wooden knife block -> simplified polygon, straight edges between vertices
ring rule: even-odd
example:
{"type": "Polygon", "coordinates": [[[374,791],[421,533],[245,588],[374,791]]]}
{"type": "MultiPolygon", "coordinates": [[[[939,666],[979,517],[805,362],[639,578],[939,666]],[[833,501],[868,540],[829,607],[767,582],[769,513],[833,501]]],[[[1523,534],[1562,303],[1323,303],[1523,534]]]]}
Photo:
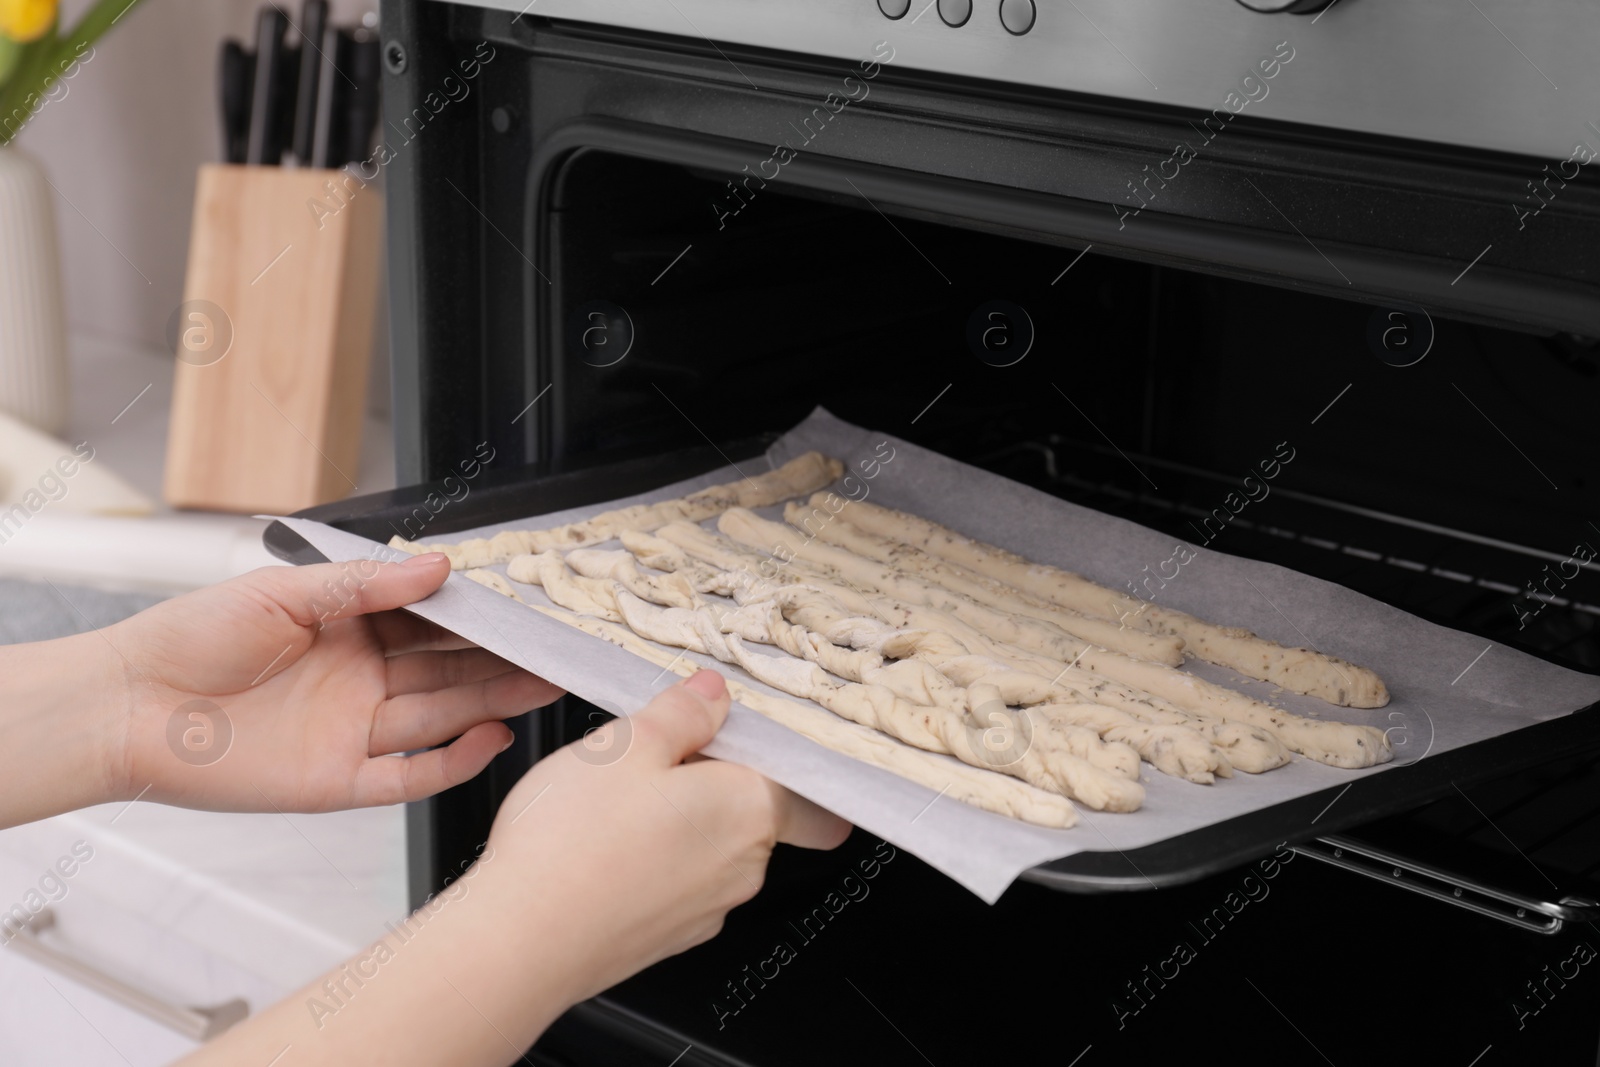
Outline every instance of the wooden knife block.
{"type": "Polygon", "coordinates": [[[199,170],[183,305],[176,315],[177,355],[165,474],[164,498],[175,507],[284,514],[343,497],[355,490],[380,267],[382,206],[379,194],[339,171],[208,164],[199,170]]]}

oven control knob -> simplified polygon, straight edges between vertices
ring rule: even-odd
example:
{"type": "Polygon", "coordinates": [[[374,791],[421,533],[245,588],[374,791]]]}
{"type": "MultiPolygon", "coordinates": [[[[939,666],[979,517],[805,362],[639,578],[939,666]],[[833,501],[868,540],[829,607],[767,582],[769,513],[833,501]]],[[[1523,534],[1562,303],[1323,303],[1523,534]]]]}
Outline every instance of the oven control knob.
{"type": "Polygon", "coordinates": [[[1036,17],[1036,9],[1033,0],[1001,0],[999,11],[999,15],[1003,28],[1013,35],[1021,36],[1032,30],[1036,17]]]}
{"type": "Polygon", "coordinates": [[[1332,5],[1337,0],[1236,0],[1243,6],[1252,11],[1260,13],[1282,13],[1305,14],[1317,13],[1332,5]]]}
{"type": "Polygon", "coordinates": [[[877,0],[881,13],[890,19],[899,19],[905,16],[908,12],[911,0],[877,0]]]}
{"type": "Polygon", "coordinates": [[[972,0],[937,0],[937,7],[940,18],[950,27],[961,27],[970,19],[972,12],[972,0]]]}

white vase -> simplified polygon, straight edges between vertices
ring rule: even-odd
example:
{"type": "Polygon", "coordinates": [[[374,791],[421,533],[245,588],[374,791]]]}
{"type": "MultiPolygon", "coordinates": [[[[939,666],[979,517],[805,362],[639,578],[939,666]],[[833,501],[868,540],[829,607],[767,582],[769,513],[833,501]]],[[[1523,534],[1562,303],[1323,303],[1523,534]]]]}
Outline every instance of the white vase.
{"type": "Polygon", "coordinates": [[[54,199],[52,190],[37,160],[13,145],[0,146],[0,409],[47,433],[58,435],[65,429],[70,405],[70,383],[54,199]]]}

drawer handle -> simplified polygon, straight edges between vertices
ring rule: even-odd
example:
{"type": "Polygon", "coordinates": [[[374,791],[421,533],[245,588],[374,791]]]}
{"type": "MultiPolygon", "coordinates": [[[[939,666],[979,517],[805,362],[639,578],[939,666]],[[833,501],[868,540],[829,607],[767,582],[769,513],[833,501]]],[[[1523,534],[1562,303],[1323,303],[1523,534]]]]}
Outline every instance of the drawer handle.
{"type": "Polygon", "coordinates": [[[39,963],[197,1042],[203,1042],[225,1031],[248,1016],[250,1007],[243,999],[236,998],[212,1007],[189,1007],[174,1005],[132,986],[73,956],[43,942],[38,935],[56,925],[57,918],[51,909],[43,909],[17,930],[15,935],[7,944],[39,963]]]}

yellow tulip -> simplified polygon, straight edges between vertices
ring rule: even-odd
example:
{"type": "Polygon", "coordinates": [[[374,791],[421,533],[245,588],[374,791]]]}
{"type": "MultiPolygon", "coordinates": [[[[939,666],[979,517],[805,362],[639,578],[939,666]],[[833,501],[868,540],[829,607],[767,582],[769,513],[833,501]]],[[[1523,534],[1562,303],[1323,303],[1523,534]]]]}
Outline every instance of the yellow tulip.
{"type": "Polygon", "coordinates": [[[16,41],[23,43],[31,42],[44,35],[55,22],[58,0],[0,0],[0,32],[16,41]]]}

